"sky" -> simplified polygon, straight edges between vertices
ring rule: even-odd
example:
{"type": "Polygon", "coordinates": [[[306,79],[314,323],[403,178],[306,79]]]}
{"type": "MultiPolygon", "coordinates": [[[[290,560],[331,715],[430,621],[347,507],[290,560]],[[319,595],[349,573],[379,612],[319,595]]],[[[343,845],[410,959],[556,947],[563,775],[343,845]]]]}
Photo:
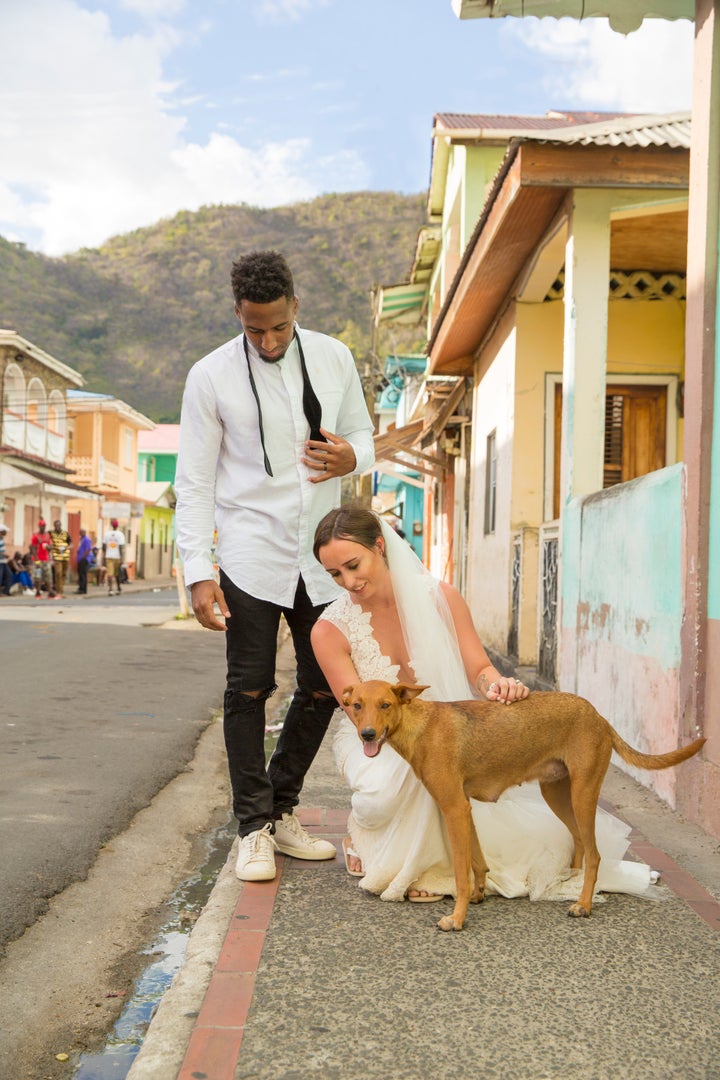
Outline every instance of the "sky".
{"type": "Polygon", "coordinates": [[[0,236],[52,257],[101,244],[110,237],[204,205],[241,203],[269,207],[307,200],[323,193],[374,190],[414,193],[425,190],[429,180],[433,115],[446,112],[542,115],[550,109],[655,112],[690,109],[693,26],[687,21],[649,20],[627,37],[610,30],[606,20],[534,19],[459,20],[446,0],[0,0],[0,39],[5,43],[0,71],[0,236]]]}

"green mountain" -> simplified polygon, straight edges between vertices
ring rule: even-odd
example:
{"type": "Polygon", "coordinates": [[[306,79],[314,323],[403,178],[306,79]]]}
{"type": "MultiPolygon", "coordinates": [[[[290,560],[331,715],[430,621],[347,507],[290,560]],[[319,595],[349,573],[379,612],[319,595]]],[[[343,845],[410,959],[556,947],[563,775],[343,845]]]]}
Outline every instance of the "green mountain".
{"type": "MultiPolygon", "coordinates": [[[[272,248],[284,252],[293,270],[300,303],[299,324],[339,337],[352,349],[362,371],[371,348],[371,287],[406,280],[419,229],[425,222],[425,196],[375,192],[325,196],[281,208],[261,209],[243,205],[205,207],[114,238],[98,249],[88,249],[60,258],[48,258],[0,238],[0,326],[11,329],[83,374],[87,389],[115,395],[157,422],[177,422],[186,372],[196,360],[239,332],[229,281],[231,261],[249,250],[272,248]]],[[[418,331],[395,335],[385,351],[414,352],[421,343],[418,331]]]]}

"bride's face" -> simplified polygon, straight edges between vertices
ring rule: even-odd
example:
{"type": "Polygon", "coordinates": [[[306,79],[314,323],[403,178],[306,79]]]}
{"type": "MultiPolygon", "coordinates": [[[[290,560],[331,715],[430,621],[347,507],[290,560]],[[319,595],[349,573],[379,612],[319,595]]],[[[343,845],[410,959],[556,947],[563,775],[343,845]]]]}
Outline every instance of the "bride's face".
{"type": "Polygon", "coordinates": [[[330,540],[318,553],[321,563],[336,583],[360,599],[369,599],[386,586],[389,578],[389,571],[383,555],[383,542],[381,538],[371,550],[354,541],[339,538],[330,540]]]}

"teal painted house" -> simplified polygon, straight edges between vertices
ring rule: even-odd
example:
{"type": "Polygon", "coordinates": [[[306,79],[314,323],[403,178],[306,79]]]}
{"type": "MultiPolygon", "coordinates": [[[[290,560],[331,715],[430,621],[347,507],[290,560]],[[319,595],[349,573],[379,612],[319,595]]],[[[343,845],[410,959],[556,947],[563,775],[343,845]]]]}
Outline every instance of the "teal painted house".
{"type": "MultiPolygon", "coordinates": [[[[419,558],[423,558],[424,522],[424,481],[411,463],[405,464],[400,459],[391,466],[377,461],[373,493],[384,514],[394,517],[419,558]]],[[[387,357],[384,370],[387,384],[379,395],[375,410],[380,434],[386,434],[393,426],[402,427],[407,421],[410,410],[421,388],[427,361],[425,356],[412,354],[408,355],[392,355],[387,357]]]]}
{"type": "Polygon", "coordinates": [[[177,462],[179,442],[179,424],[159,424],[151,431],[139,433],[144,437],[138,439],[138,481],[145,483],[152,483],[163,481],[174,483],[177,462]]]}

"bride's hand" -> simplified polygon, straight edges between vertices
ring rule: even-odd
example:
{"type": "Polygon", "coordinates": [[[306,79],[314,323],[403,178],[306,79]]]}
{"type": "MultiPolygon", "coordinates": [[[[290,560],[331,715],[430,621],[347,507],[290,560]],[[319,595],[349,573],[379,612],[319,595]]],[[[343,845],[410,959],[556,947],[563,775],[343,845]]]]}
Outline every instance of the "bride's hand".
{"type": "Polygon", "coordinates": [[[529,688],[520,681],[512,677],[501,677],[491,682],[486,693],[487,699],[491,701],[498,701],[504,704],[508,705],[528,697],[530,692],[529,688]]]}

